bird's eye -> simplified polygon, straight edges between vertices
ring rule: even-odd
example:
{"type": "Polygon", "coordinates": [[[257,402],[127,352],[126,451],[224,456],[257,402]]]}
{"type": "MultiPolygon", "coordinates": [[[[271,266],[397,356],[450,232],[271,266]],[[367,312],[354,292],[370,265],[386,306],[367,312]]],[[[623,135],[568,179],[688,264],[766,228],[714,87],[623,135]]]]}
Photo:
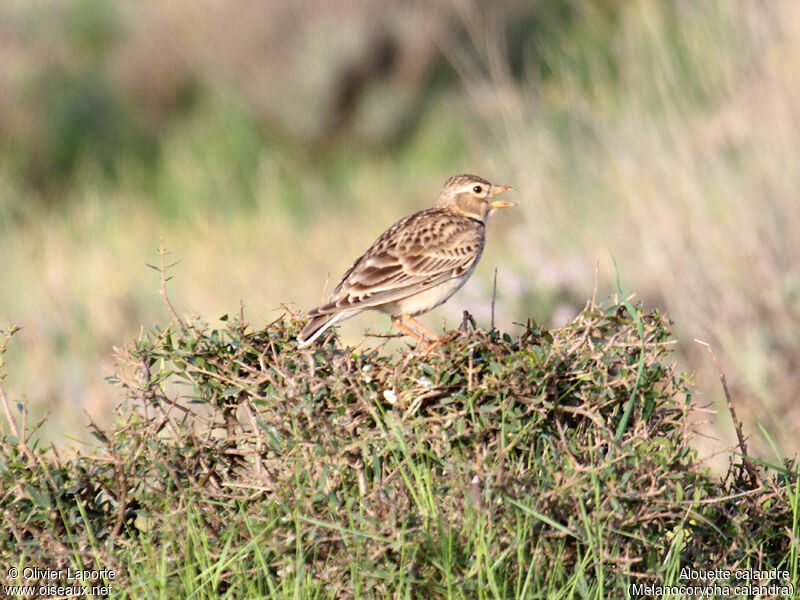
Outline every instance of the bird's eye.
{"type": "Polygon", "coordinates": [[[483,187],[479,185],[475,185],[477,186],[473,187],[473,192],[477,194],[479,194],[483,192],[483,187]]]}

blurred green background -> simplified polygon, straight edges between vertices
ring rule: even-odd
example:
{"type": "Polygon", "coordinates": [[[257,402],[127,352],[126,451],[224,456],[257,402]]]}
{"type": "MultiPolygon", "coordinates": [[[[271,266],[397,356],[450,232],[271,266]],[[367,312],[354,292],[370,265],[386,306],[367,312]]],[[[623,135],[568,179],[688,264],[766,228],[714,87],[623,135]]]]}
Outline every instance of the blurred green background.
{"type": "MultiPolygon", "coordinates": [[[[532,316],[545,326],[557,326],[574,316],[596,289],[600,301],[615,292],[618,274],[624,290],[673,318],[683,365],[697,374],[696,405],[719,409],[719,415],[698,414],[698,430],[719,440],[699,439],[710,453],[734,440],[716,369],[696,337],[713,344],[754,448],[772,458],[759,422],[787,455],[800,448],[800,280],[800,6],[793,2],[609,0],[386,2],[340,0],[141,3],[85,0],[31,3],[20,0],[0,3],[0,326],[21,325],[7,358],[5,386],[13,401],[25,401],[34,416],[49,411],[48,437],[62,443],[84,438],[85,411],[104,423],[111,419],[117,392],[103,381],[113,367],[112,346],[126,344],[144,328],[169,322],[152,269],[161,236],[177,264],[169,293],[175,305],[212,321],[244,304],[245,317],[256,328],[277,317],[283,302],[307,310],[319,301],[329,273],[332,285],[355,257],[395,220],[431,204],[447,176],[466,171],[518,188],[516,209],[498,214],[489,227],[488,249],[474,277],[448,304],[422,319],[431,326],[456,325],[464,308],[489,326],[493,268],[498,267],[496,323],[505,331],[532,316]]],[[[369,313],[341,326],[344,341],[358,343],[367,327],[384,334],[390,322],[369,313]]]]}

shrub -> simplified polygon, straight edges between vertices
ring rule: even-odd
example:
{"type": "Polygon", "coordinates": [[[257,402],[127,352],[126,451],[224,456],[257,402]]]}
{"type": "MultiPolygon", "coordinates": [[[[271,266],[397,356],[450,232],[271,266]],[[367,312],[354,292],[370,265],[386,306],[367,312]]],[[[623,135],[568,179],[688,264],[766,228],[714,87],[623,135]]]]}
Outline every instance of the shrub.
{"type": "Polygon", "coordinates": [[[124,393],[117,425],[106,432],[92,425],[101,445],[96,453],[67,458],[29,446],[24,431],[3,436],[0,503],[7,525],[0,536],[3,562],[51,568],[111,568],[116,570],[115,591],[187,593],[284,596],[298,590],[315,597],[519,597],[567,594],[622,597],[629,583],[692,583],[680,569],[747,568],[797,570],[797,473],[791,462],[749,477],[750,459],[733,463],[724,480],[710,476],[691,447],[691,389],[687,377],[676,371],[668,322],[660,315],[626,303],[602,309],[591,302],[571,324],[548,332],[529,321],[518,335],[475,329],[469,319],[433,352],[343,349],[332,332],[312,349],[298,350],[295,339],[303,322],[289,311],[262,330],[252,330],[240,316],[221,329],[179,318],[117,352],[118,370],[112,379],[124,393]]]}

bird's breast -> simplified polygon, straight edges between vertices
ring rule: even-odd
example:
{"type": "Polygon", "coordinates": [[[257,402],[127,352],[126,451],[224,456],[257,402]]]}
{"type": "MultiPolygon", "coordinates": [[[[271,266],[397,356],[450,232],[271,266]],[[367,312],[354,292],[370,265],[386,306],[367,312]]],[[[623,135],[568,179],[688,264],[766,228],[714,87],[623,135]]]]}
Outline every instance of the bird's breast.
{"type": "Polygon", "coordinates": [[[427,312],[446,301],[464,284],[471,274],[474,266],[463,276],[456,278],[450,279],[438,285],[408,297],[377,307],[381,311],[392,316],[404,314],[414,316],[427,312]]]}

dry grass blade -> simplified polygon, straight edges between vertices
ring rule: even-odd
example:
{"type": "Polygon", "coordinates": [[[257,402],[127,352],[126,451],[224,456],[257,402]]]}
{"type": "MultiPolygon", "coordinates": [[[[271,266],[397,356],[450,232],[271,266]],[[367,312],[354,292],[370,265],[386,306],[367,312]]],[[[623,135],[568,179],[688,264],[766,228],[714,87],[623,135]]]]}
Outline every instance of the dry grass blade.
{"type": "Polygon", "coordinates": [[[759,480],[758,473],[748,454],[745,436],[743,433],[741,424],[737,416],[730,392],[728,388],[726,377],[710,345],[702,340],[695,339],[696,342],[706,347],[717,369],[726,400],[727,406],[732,418],[742,456],[743,463],[749,477],[751,487],[755,488],[759,486],[759,480]]]}

